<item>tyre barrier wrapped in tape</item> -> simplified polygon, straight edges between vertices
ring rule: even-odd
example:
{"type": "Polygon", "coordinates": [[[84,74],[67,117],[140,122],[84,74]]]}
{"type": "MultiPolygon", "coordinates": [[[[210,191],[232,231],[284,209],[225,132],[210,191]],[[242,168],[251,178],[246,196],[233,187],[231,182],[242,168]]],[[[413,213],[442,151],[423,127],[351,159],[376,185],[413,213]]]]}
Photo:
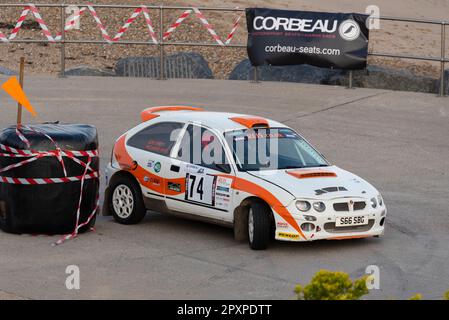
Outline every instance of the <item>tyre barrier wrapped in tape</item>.
{"type": "Polygon", "coordinates": [[[57,244],[93,227],[98,209],[99,187],[98,171],[99,167],[97,129],[92,126],[80,124],[51,124],[12,126],[0,131],[0,228],[6,232],[17,233],[67,234],[57,244]]]}

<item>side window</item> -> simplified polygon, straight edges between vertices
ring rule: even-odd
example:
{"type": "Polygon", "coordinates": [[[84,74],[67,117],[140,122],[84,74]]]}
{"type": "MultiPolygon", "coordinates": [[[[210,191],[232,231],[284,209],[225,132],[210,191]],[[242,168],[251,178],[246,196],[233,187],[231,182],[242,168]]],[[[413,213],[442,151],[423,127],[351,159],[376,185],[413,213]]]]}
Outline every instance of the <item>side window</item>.
{"type": "Polygon", "coordinates": [[[214,133],[207,129],[199,126],[189,125],[181,141],[181,143],[177,157],[183,161],[215,170],[226,173],[230,173],[231,169],[226,157],[225,151],[220,141],[214,133]]]}
{"type": "Polygon", "coordinates": [[[184,125],[183,123],[173,122],[161,122],[148,127],[142,130],[129,139],[127,144],[130,146],[165,156],[169,156],[172,148],[175,144],[180,132],[184,125]]]}

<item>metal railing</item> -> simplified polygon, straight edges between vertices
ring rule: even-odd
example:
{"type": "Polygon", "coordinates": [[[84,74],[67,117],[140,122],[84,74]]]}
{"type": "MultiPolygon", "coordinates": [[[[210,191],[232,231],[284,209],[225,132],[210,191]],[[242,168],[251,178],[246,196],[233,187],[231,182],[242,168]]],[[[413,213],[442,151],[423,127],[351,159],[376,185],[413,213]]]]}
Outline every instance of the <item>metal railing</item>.
{"type": "MultiPolygon", "coordinates": [[[[193,8],[186,6],[155,6],[149,5],[145,7],[151,10],[155,10],[159,12],[159,21],[158,26],[159,30],[157,43],[150,41],[121,41],[110,43],[103,40],[74,40],[66,38],[65,24],[66,18],[65,9],[68,7],[86,7],[87,4],[76,4],[34,4],[38,8],[59,8],[60,12],[61,27],[61,39],[53,42],[46,40],[24,39],[15,39],[8,41],[12,43],[55,43],[60,45],[60,76],[65,77],[65,62],[66,44],[133,45],[140,45],[157,46],[159,49],[160,66],[159,71],[159,79],[165,79],[165,72],[164,68],[165,62],[165,47],[172,46],[209,47],[232,48],[246,48],[246,43],[230,44],[223,46],[217,43],[203,42],[194,42],[168,41],[164,40],[164,13],[170,10],[188,10],[193,8]]],[[[408,22],[420,24],[437,25],[441,25],[441,53],[439,57],[433,56],[424,56],[397,54],[378,52],[370,52],[368,56],[436,62],[440,62],[440,81],[439,96],[445,96],[445,64],[449,62],[449,58],[446,58],[446,27],[449,23],[449,21],[405,18],[382,16],[375,18],[386,21],[408,22]]],[[[95,8],[124,9],[136,9],[142,7],[139,5],[88,4],[95,8]]],[[[198,7],[200,11],[232,12],[243,12],[245,9],[234,8],[212,7],[198,7]]],[[[27,4],[0,4],[0,8],[27,7],[27,4]]],[[[256,67],[253,71],[253,82],[259,82],[258,71],[256,67]]],[[[349,71],[349,87],[352,87],[353,81],[353,73],[349,71]]]]}

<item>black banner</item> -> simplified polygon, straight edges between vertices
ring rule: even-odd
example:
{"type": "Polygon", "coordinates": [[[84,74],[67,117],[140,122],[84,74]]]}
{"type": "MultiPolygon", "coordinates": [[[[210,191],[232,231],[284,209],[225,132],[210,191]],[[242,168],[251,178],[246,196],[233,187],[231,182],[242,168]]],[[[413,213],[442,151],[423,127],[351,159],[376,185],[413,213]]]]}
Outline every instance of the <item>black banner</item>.
{"type": "Polygon", "coordinates": [[[348,13],[325,13],[302,11],[279,10],[260,8],[247,8],[246,12],[248,32],[248,56],[253,66],[270,65],[276,66],[306,64],[322,67],[352,70],[366,68],[368,49],[369,30],[366,25],[367,15],[348,13]]]}

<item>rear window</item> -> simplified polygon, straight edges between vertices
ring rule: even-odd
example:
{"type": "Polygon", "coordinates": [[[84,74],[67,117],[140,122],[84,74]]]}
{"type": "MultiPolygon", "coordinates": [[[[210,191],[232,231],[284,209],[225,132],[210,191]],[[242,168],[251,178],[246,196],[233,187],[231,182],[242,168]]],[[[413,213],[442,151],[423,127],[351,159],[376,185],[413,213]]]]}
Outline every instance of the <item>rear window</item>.
{"type": "Polygon", "coordinates": [[[161,122],[148,127],[135,134],[135,135],[128,140],[127,145],[150,152],[166,156],[169,156],[173,147],[175,144],[180,132],[184,125],[183,123],[175,122],[161,122]]]}

